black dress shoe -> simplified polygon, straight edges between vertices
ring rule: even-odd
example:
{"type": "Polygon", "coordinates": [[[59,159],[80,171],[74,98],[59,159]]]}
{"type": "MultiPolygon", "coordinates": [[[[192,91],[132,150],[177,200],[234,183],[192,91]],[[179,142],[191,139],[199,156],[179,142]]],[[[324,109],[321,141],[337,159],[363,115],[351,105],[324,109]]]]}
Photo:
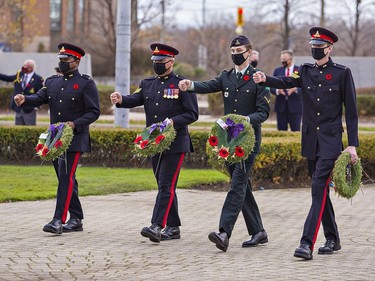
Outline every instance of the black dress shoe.
{"type": "Polygon", "coordinates": [[[178,226],[170,227],[172,226],[168,226],[164,228],[161,233],[161,241],[175,239],[180,239],[180,230],[178,226]]]}
{"type": "Polygon", "coordinates": [[[46,232],[48,232],[56,234],[62,234],[63,230],[62,221],[59,219],[53,218],[52,221],[47,224],[43,227],[43,231],[46,232]]]}
{"type": "Polygon", "coordinates": [[[295,251],[294,256],[300,258],[306,259],[307,260],[311,260],[313,258],[312,253],[312,251],[310,245],[302,243],[295,251]]]}
{"type": "Polygon", "coordinates": [[[148,238],[153,242],[159,243],[161,240],[161,226],[155,223],[154,223],[149,227],[144,227],[141,232],[141,235],[148,238]]]}
{"type": "Polygon", "coordinates": [[[268,238],[267,234],[265,230],[262,231],[257,233],[257,234],[254,235],[253,234],[251,239],[244,242],[243,241],[242,247],[254,247],[260,245],[258,244],[263,244],[268,242],[268,238]]]}
{"type": "Polygon", "coordinates": [[[332,240],[326,240],[326,241],[324,245],[318,249],[318,254],[333,254],[334,251],[337,251],[341,249],[341,247],[340,243],[338,243],[332,240]]]}
{"type": "Polygon", "coordinates": [[[225,252],[226,252],[229,244],[229,241],[228,236],[226,232],[211,232],[208,236],[209,240],[214,243],[215,243],[217,248],[225,252]]]}
{"type": "Polygon", "coordinates": [[[70,232],[79,231],[83,231],[83,225],[81,220],[76,218],[70,218],[67,223],[63,225],[63,232],[70,232]]]}

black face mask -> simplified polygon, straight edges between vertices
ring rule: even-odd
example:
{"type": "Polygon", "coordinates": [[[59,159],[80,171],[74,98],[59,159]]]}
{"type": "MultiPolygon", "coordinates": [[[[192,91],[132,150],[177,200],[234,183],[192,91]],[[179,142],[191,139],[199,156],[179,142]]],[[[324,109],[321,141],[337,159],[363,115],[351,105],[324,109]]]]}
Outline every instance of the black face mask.
{"type": "Polygon", "coordinates": [[[250,63],[253,68],[256,68],[258,64],[258,61],[256,60],[252,61],[250,63]]]}
{"type": "Polygon", "coordinates": [[[288,65],[287,61],[281,61],[281,64],[284,66],[282,67],[287,67],[288,65]]]}
{"type": "Polygon", "coordinates": [[[62,61],[61,60],[58,64],[60,71],[60,72],[64,74],[69,72],[71,70],[70,66],[70,62],[62,61]]]}
{"type": "Polygon", "coordinates": [[[312,48],[311,50],[312,56],[315,60],[319,60],[324,58],[327,54],[324,53],[324,50],[330,46],[326,46],[328,47],[320,48],[312,48]]]}
{"type": "Polygon", "coordinates": [[[243,54],[249,50],[246,50],[245,52],[238,54],[232,54],[231,57],[232,55],[232,60],[234,64],[238,66],[243,64],[246,60],[248,58],[244,58],[243,54]]]}
{"type": "Polygon", "coordinates": [[[165,73],[171,66],[168,68],[165,67],[166,63],[171,62],[169,61],[168,61],[164,63],[158,63],[154,62],[153,65],[154,72],[158,75],[161,75],[165,73]]]}
{"type": "Polygon", "coordinates": [[[27,73],[27,68],[26,67],[22,67],[21,70],[21,72],[26,73],[27,73]]]}

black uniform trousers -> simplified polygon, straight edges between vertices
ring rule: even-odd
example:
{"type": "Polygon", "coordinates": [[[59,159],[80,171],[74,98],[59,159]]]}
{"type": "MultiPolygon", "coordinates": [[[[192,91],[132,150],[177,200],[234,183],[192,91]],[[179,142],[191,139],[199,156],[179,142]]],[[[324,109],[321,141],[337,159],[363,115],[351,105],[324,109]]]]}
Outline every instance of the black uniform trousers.
{"type": "Polygon", "coordinates": [[[156,198],[151,223],[156,223],[164,228],[166,225],[171,226],[180,226],[181,224],[180,218],[178,212],[178,202],[176,193],[175,193],[179,175],[179,173],[186,153],[173,153],[169,154],[162,154],[159,159],[160,154],[155,155],[151,159],[153,170],[158,186],[158,193],[156,198]]]}
{"type": "Polygon", "coordinates": [[[257,154],[252,152],[244,162],[245,164],[245,170],[242,163],[227,165],[227,167],[231,177],[231,183],[230,190],[227,194],[222,210],[219,225],[219,231],[228,233],[228,237],[230,237],[239,214],[242,210],[249,235],[254,235],[264,230],[258,206],[252,193],[252,190],[250,182],[250,178],[253,164],[257,154]]]}
{"type": "Polygon", "coordinates": [[[76,170],[80,159],[82,154],[81,152],[66,152],[66,160],[59,158],[53,161],[54,166],[55,170],[58,180],[58,184],[56,206],[54,218],[61,219],[64,224],[67,218],[68,210],[71,218],[83,219],[83,212],[81,204],[78,195],[78,183],[76,179],[76,170]]]}
{"type": "Polygon", "coordinates": [[[288,129],[288,123],[290,126],[291,131],[300,131],[301,121],[301,113],[293,113],[289,112],[287,107],[290,106],[287,102],[285,112],[278,112],[276,113],[277,125],[277,129],[279,130],[283,130],[287,131],[288,129]]]}
{"type": "Polygon", "coordinates": [[[308,165],[309,173],[312,179],[312,203],[307,217],[305,223],[301,243],[309,244],[313,250],[321,223],[322,223],[325,237],[330,240],[340,242],[337,225],[335,221],[335,216],[332,204],[329,195],[329,189],[330,175],[333,169],[334,165],[336,159],[322,159],[318,156],[316,160],[308,160],[308,165]]]}

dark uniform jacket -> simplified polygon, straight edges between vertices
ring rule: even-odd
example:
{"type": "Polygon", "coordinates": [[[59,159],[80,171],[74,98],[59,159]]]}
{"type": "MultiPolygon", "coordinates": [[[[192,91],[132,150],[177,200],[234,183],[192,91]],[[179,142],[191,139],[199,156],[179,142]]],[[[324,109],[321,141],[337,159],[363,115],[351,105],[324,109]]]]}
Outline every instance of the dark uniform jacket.
{"type": "Polygon", "coordinates": [[[194,81],[194,89],[196,93],[209,93],[222,91],[224,106],[224,114],[237,114],[249,117],[254,130],[256,142],[254,148],[255,153],[260,153],[261,135],[261,123],[265,121],[269,116],[270,110],[270,94],[269,89],[261,85],[255,83],[252,78],[253,73],[257,71],[254,67],[249,66],[242,78],[238,83],[237,79],[235,69],[231,69],[230,71],[224,70],[220,75],[213,79],[205,82],[194,81]]]}
{"type": "MultiPolygon", "coordinates": [[[[302,104],[301,89],[297,87],[297,92],[294,93],[289,96],[279,95],[276,95],[276,94],[276,90],[275,88],[271,88],[271,93],[277,96],[276,97],[275,102],[274,111],[278,113],[284,113],[288,112],[293,114],[302,113],[302,104]]],[[[285,76],[285,67],[279,67],[274,70],[273,76],[285,76]]],[[[292,72],[298,74],[298,67],[296,66],[295,65],[292,72]]]]}
{"type": "MultiPolygon", "coordinates": [[[[14,96],[18,94],[29,95],[33,94],[40,90],[43,86],[43,78],[35,73],[35,71],[33,75],[26,86],[24,90],[22,87],[22,80],[24,76],[24,72],[18,71],[17,74],[13,75],[6,75],[0,74],[0,80],[6,81],[9,82],[13,82],[14,86],[14,92],[12,98],[10,102],[10,108],[16,112],[20,112],[20,107],[16,106],[15,102],[14,101],[14,96]]],[[[29,113],[33,111],[35,107],[23,107],[23,111],[26,113],[29,113]]]]}
{"type": "Polygon", "coordinates": [[[77,70],[72,73],[66,74],[63,76],[54,75],[46,79],[44,87],[34,95],[25,97],[25,103],[21,106],[39,106],[43,104],[48,104],[50,109],[50,123],[64,122],[71,121],[75,124],[74,137],[69,147],[68,152],[90,152],[91,148],[89,132],[89,125],[98,119],[100,114],[98,91],[94,81],[88,76],[80,73],[77,70]]]}
{"type": "Polygon", "coordinates": [[[322,66],[314,64],[306,63],[301,65],[299,71],[299,76],[279,77],[267,77],[266,82],[262,85],[278,88],[284,88],[301,87],[302,91],[303,109],[302,132],[302,155],[314,161],[318,153],[322,159],[333,159],[337,158],[343,149],[342,138],[343,127],[342,122],[342,106],[344,103],[345,109],[345,116],[347,128],[348,142],[348,146],[358,146],[358,117],[356,103],[356,95],[354,83],[350,69],[342,65],[336,64],[330,58],[329,62],[322,66]]]}
{"type": "Polygon", "coordinates": [[[122,105],[116,104],[117,107],[124,108],[132,108],[138,106],[144,105],[146,117],[146,127],[150,126],[154,123],[162,122],[167,118],[172,119],[177,133],[175,140],[172,143],[170,149],[164,152],[164,154],[188,152],[193,152],[193,147],[190,138],[187,125],[192,123],[198,119],[198,108],[196,96],[194,93],[183,92],[178,89],[178,84],[183,78],[171,72],[168,76],[161,77],[155,76],[142,80],[137,90],[131,95],[123,96],[122,105]]]}

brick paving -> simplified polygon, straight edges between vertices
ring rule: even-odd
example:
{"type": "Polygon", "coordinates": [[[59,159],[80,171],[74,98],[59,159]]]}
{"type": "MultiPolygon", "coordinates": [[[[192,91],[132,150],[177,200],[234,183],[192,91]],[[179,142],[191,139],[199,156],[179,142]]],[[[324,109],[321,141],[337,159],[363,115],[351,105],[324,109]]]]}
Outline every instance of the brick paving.
{"type": "MultiPolygon", "coordinates": [[[[269,236],[269,243],[253,248],[241,248],[242,242],[248,238],[242,215],[238,219],[226,253],[220,251],[207,238],[208,233],[217,229],[220,212],[226,193],[220,192],[189,190],[178,190],[182,223],[180,240],[164,241],[157,245],[140,235],[141,227],[149,225],[156,191],[140,192],[102,196],[91,196],[82,198],[83,207],[85,212],[84,232],[66,233],[60,236],[51,235],[42,231],[43,225],[49,221],[53,212],[55,201],[49,200],[30,202],[0,203],[0,280],[160,280],[356,280],[375,280],[375,203],[375,185],[366,185],[351,201],[332,195],[341,237],[342,250],[328,256],[318,255],[315,250],[313,260],[305,261],[293,257],[294,249],[298,246],[304,220],[310,204],[310,189],[287,189],[261,190],[254,193],[260,207],[265,227],[269,236]]],[[[318,237],[316,249],[324,242],[322,228],[318,237]]]]}

